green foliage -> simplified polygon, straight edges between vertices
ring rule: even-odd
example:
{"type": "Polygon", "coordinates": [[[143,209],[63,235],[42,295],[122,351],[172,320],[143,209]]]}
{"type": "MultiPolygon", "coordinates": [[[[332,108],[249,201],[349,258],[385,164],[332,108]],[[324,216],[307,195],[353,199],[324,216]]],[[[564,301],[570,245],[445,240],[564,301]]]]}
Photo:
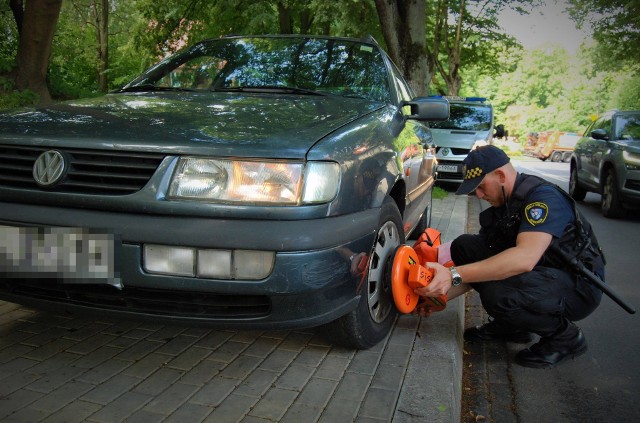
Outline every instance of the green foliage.
{"type": "Polygon", "coordinates": [[[5,110],[35,104],[39,101],[39,96],[31,91],[29,90],[19,91],[13,90],[13,81],[7,78],[0,76],[0,110],[5,110]]]}
{"type": "Polygon", "coordinates": [[[594,71],[592,47],[583,46],[581,53],[576,57],[569,56],[565,50],[554,47],[543,48],[525,52],[514,71],[488,77],[479,77],[471,84],[465,86],[464,90],[474,89],[476,94],[487,96],[494,106],[496,123],[503,123],[508,130],[510,136],[523,137],[529,132],[537,132],[553,129],[571,132],[582,132],[593,116],[612,108],[631,109],[639,109],[639,77],[632,74],[629,69],[619,71],[594,71]]]}
{"type": "Polygon", "coordinates": [[[8,73],[15,65],[15,58],[17,53],[18,37],[16,25],[11,12],[8,7],[8,3],[0,3],[0,74],[8,73]]]}
{"type": "Polygon", "coordinates": [[[614,108],[624,110],[640,110],[640,74],[620,73],[619,76],[619,83],[612,96],[612,101],[609,105],[609,108],[613,109],[614,108]]]}
{"type": "Polygon", "coordinates": [[[452,95],[462,95],[455,87],[461,81],[466,82],[480,75],[490,75],[503,72],[507,66],[513,68],[520,48],[515,38],[503,33],[499,26],[498,15],[506,6],[515,7],[522,4],[529,4],[531,0],[522,0],[509,2],[492,0],[484,0],[476,2],[467,2],[460,14],[460,2],[456,0],[444,0],[437,2],[427,2],[427,36],[431,59],[435,65],[435,75],[431,92],[452,95]],[[459,21],[461,23],[460,46],[456,48],[459,21]]]}
{"type": "Polygon", "coordinates": [[[593,29],[597,45],[593,52],[597,59],[595,62],[599,70],[620,70],[626,66],[630,66],[636,69],[640,69],[640,27],[640,1],[636,0],[623,1],[615,0],[569,0],[570,7],[568,9],[570,15],[577,23],[579,27],[587,26],[593,29]]]}
{"type": "Polygon", "coordinates": [[[49,73],[50,89],[53,98],[72,98],[94,96],[99,94],[96,76],[97,59],[95,30],[88,22],[88,17],[85,13],[89,6],[78,1],[63,2],[62,8],[53,42],[49,73]]]}

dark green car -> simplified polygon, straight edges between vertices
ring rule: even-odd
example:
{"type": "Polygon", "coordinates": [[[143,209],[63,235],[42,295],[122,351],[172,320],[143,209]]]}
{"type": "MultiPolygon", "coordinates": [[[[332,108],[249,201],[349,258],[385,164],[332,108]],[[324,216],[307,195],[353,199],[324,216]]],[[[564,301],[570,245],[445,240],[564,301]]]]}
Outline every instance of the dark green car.
{"type": "Polygon", "coordinates": [[[167,318],[179,323],[205,323],[225,327],[278,329],[330,325],[335,341],[357,348],[369,348],[387,335],[396,314],[387,282],[387,267],[396,247],[414,230],[422,231],[429,221],[435,159],[427,120],[445,120],[449,111],[447,100],[413,98],[412,91],[382,49],[372,40],[301,36],[229,37],[201,42],[159,63],[120,90],[96,99],[70,101],[39,108],[18,110],[0,115],[0,299],[34,306],[156,319],[167,318]]]}
{"type": "Polygon", "coordinates": [[[601,211],[604,216],[612,218],[623,217],[629,212],[637,213],[640,208],[640,110],[624,111],[613,110],[605,113],[590,124],[582,137],[578,141],[571,156],[569,193],[577,201],[583,200],[589,191],[601,194],[601,211]]]}

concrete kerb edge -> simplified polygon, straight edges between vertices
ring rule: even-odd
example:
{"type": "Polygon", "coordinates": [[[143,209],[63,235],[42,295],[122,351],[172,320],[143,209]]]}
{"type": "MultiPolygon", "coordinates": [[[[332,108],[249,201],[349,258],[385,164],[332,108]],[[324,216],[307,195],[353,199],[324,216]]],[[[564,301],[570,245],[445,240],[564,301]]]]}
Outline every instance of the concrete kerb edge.
{"type": "MultiPolygon", "coordinates": [[[[463,352],[463,337],[465,304],[463,296],[448,303],[446,309],[427,318],[421,318],[398,402],[392,421],[396,423],[422,422],[439,423],[460,422],[461,409],[463,352]]],[[[446,229],[442,231],[443,241],[449,241],[466,232],[467,223],[468,196],[455,196],[451,217],[446,229]]]]}

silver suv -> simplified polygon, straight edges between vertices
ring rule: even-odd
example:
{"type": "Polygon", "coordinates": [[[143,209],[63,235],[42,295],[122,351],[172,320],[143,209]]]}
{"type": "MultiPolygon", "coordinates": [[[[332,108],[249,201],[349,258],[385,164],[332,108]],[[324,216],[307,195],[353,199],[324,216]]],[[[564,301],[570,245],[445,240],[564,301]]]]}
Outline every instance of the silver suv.
{"type": "Polygon", "coordinates": [[[606,113],[593,122],[587,129],[584,136],[580,138],[571,157],[569,190],[572,197],[579,201],[584,199],[588,191],[601,194],[601,206],[602,214],[607,217],[622,217],[630,210],[637,210],[640,206],[640,111],[619,111],[615,110],[606,113]]]}

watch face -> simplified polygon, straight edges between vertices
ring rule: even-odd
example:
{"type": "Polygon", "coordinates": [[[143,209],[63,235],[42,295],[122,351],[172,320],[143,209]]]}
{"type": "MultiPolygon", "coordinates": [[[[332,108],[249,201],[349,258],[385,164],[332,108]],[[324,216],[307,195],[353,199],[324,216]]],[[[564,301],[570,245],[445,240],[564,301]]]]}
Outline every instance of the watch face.
{"type": "Polygon", "coordinates": [[[450,267],[451,274],[452,280],[451,278],[452,286],[458,286],[462,283],[462,279],[460,275],[459,275],[457,271],[453,266],[451,269],[450,267]]]}

